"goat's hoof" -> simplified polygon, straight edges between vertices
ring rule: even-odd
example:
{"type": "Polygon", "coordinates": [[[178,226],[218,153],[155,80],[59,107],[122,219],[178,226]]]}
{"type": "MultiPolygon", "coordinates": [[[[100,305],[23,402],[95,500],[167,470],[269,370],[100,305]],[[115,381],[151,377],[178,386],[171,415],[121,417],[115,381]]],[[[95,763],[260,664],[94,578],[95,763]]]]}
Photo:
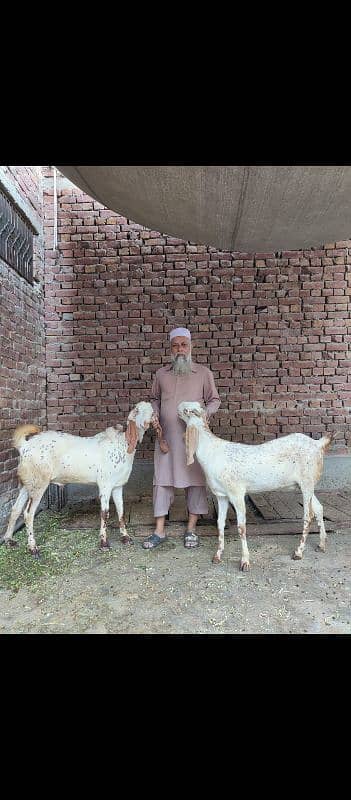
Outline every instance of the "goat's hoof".
{"type": "Polygon", "coordinates": [[[221,557],[216,554],[215,554],[212,559],[212,563],[215,564],[220,564],[221,562],[221,557]]]}
{"type": "Polygon", "coordinates": [[[319,552],[325,553],[326,551],[325,545],[324,547],[320,545],[319,544],[316,548],[316,551],[319,552]]]}
{"type": "Polygon", "coordinates": [[[133,540],[130,536],[126,535],[124,535],[121,540],[123,545],[132,545],[134,544],[133,540]]]}
{"type": "Polygon", "coordinates": [[[299,554],[299,553],[295,551],[292,556],[292,559],[295,560],[301,560],[302,558],[302,554],[299,554]]]}
{"type": "Polygon", "coordinates": [[[99,546],[102,551],[110,550],[111,548],[110,544],[108,540],[104,541],[105,540],[100,540],[100,542],[99,546]]]}
{"type": "Polygon", "coordinates": [[[8,548],[14,548],[19,546],[17,541],[11,539],[9,540],[4,540],[0,543],[5,544],[5,546],[8,548]]]}
{"type": "Polygon", "coordinates": [[[33,557],[34,558],[38,560],[40,559],[40,553],[38,548],[37,547],[35,548],[30,550],[30,552],[33,557]]]}
{"type": "Polygon", "coordinates": [[[244,572],[248,572],[250,568],[250,566],[249,562],[245,561],[241,561],[240,564],[240,571],[244,572]]]}

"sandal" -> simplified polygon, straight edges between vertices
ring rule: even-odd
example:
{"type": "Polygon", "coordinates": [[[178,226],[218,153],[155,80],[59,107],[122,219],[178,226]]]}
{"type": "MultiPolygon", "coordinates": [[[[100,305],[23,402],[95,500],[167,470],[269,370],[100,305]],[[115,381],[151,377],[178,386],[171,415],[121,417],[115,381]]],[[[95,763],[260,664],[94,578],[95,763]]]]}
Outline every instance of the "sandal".
{"type": "Polygon", "coordinates": [[[199,546],[199,537],[192,531],[187,531],[184,535],[184,547],[189,548],[193,548],[199,546]]]}
{"type": "Polygon", "coordinates": [[[144,542],[143,541],[142,547],[147,550],[153,549],[161,544],[166,541],[167,537],[168,536],[162,537],[161,538],[158,534],[154,533],[149,536],[148,536],[144,542]],[[148,547],[146,543],[150,543],[148,547]]]}

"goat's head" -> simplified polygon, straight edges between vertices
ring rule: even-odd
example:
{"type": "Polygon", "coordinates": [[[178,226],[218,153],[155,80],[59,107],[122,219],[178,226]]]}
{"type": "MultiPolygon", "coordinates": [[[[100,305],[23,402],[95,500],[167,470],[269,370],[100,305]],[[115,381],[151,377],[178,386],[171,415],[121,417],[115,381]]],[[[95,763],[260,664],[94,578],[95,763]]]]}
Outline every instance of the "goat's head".
{"type": "Polygon", "coordinates": [[[177,409],[178,415],[187,425],[185,439],[187,466],[191,465],[194,461],[194,454],[198,445],[199,428],[207,427],[206,413],[199,402],[195,401],[184,401],[179,404],[177,409]]]}
{"type": "Polygon", "coordinates": [[[135,449],[137,443],[142,441],[145,431],[149,428],[154,416],[154,411],[151,403],[142,401],[135,406],[129,414],[128,417],[126,436],[128,443],[128,452],[132,453],[135,449]]]}
{"type": "Polygon", "coordinates": [[[188,425],[194,425],[197,427],[201,427],[206,424],[206,413],[199,402],[195,401],[182,401],[178,406],[177,412],[179,417],[188,425]]]}

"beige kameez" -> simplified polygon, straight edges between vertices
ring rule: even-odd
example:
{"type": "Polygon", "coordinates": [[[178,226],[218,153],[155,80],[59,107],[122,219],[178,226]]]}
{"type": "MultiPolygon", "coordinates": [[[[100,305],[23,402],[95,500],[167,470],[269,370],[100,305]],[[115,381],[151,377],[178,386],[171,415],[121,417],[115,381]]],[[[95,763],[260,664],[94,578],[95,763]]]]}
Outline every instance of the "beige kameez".
{"type": "Polygon", "coordinates": [[[171,365],[159,369],[155,375],[150,399],[154,409],[158,413],[164,436],[169,446],[169,452],[165,454],[161,452],[158,440],[156,439],[154,459],[154,486],[170,486],[176,488],[184,488],[192,486],[206,486],[204,473],[196,460],[192,465],[187,467],[184,437],[185,431],[185,424],[178,418],[177,407],[181,401],[199,401],[209,416],[217,411],[220,406],[220,399],[216,389],[212,372],[206,367],[193,362],[191,372],[187,375],[175,375],[171,365]]]}

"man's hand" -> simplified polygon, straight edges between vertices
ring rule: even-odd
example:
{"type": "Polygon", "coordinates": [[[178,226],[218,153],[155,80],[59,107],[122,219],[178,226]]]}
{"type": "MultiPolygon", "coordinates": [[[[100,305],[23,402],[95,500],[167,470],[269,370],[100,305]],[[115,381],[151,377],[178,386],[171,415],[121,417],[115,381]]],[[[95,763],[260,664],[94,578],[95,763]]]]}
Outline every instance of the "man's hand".
{"type": "Polygon", "coordinates": [[[153,427],[156,432],[159,442],[160,448],[162,453],[168,453],[169,451],[169,447],[166,441],[163,436],[162,428],[158,417],[159,416],[155,415],[151,422],[152,427],[153,427]]]}
{"type": "Polygon", "coordinates": [[[154,430],[159,431],[161,430],[161,427],[159,419],[157,415],[155,415],[152,420],[151,423],[152,426],[154,430]]]}

